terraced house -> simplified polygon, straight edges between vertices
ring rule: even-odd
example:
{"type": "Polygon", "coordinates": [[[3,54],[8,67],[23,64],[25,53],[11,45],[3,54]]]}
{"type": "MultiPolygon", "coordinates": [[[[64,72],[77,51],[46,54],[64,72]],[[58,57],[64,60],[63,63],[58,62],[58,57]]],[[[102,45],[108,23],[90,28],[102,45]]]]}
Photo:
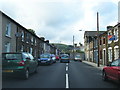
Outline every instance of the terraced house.
{"type": "MultiPolygon", "coordinates": [[[[87,61],[88,59],[88,61],[97,63],[98,59],[98,42],[97,35],[97,31],[85,31],[84,36],[84,43],[85,47],[84,45],[85,49],[85,55],[87,61]]],[[[99,34],[104,33],[104,31],[100,31],[99,34]]]]}
{"type": "Polygon", "coordinates": [[[29,30],[24,27],[8,16],[2,12],[0,10],[0,38],[1,36],[0,43],[1,43],[0,46],[0,58],[2,58],[2,53],[5,52],[28,52],[32,54],[35,58],[38,58],[40,55],[41,54],[46,52],[46,49],[48,53],[53,52],[53,54],[55,54],[57,50],[57,48],[56,48],[52,45],[50,45],[49,40],[45,41],[45,38],[43,37],[39,37],[33,32],[29,29],[29,30]],[[55,49],[52,49],[53,48],[55,49]]]}
{"type": "Polygon", "coordinates": [[[109,27],[110,28],[106,28],[108,29],[108,62],[110,62],[120,57],[120,23],[117,24],[117,25],[109,27]]]}
{"type": "Polygon", "coordinates": [[[86,60],[97,63],[97,59],[99,58],[99,59],[99,63],[103,65],[106,65],[111,62],[119,58],[120,58],[120,23],[116,24],[118,25],[112,26],[107,26],[107,31],[99,31],[99,39],[97,39],[96,32],[98,31],[86,31],[84,36],[85,40],[85,50],[86,60]],[[98,58],[98,47],[97,40],[99,40],[99,56],[98,58]]]}

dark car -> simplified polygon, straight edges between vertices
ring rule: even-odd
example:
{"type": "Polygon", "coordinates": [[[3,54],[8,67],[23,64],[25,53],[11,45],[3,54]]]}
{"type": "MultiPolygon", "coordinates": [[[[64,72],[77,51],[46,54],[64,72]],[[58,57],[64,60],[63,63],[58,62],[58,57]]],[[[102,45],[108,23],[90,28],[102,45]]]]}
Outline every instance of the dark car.
{"type": "Polygon", "coordinates": [[[69,63],[70,62],[70,58],[68,54],[62,54],[60,57],[60,62],[63,63],[61,62],[65,62],[69,63]]]}
{"type": "Polygon", "coordinates": [[[109,79],[116,81],[120,83],[120,59],[116,59],[118,60],[115,60],[110,64],[104,67],[102,73],[102,77],[104,81],[108,80],[109,79]]]}
{"type": "Polygon", "coordinates": [[[39,59],[38,60],[39,65],[44,64],[49,65],[53,63],[52,59],[51,54],[41,54],[39,59]]]}
{"type": "Polygon", "coordinates": [[[15,53],[3,53],[2,56],[3,57],[2,60],[2,70],[3,76],[19,76],[25,79],[28,79],[29,78],[29,74],[35,72],[37,72],[38,64],[37,60],[35,60],[33,56],[30,54],[25,52],[19,53],[13,52],[15,53]]]}

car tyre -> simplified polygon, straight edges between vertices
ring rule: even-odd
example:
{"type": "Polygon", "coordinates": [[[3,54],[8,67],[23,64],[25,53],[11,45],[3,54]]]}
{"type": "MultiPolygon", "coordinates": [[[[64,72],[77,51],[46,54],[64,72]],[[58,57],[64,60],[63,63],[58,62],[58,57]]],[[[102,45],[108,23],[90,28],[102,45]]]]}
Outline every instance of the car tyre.
{"type": "Polygon", "coordinates": [[[105,71],[103,71],[102,76],[103,81],[107,81],[108,79],[106,74],[105,71]]]}
{"type": "Polygon", "coordinates": [[[27,71],[26,69],[23,77],[25,80],[29,78],[29,70],[27,68],[27,71]]]}

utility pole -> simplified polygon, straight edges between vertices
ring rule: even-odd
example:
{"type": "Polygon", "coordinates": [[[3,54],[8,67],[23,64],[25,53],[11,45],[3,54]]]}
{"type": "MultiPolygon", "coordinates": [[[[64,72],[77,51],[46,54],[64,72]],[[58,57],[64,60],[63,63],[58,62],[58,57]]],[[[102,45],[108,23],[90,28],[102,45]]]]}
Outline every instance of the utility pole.
{"type": "Polygon", "coordinates": [[[97,33],[98,45],[98,61],[97,66],[99,67],[100,66],[99,62],[100,64],[99,55],[99,13],[97,11],[97,33]]]}
{"type": "Polygon", "coordinates": [[[73,36],[73,60],[74,58],[74,34],[73,36]]]}

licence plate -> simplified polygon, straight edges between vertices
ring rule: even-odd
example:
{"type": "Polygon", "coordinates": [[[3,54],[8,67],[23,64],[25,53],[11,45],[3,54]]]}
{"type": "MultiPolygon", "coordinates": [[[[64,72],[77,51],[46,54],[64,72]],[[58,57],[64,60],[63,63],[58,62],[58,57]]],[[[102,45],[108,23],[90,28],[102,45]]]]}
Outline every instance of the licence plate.
{"type": "Polygon", "coordinates": [[[13,70],[3,70],[3,72],[13,72],[13,70]]]}
{"type": "Polygon", "coordinates": [[[42,63],[46,63],[46,61],[41,61],[42,63]]]}

